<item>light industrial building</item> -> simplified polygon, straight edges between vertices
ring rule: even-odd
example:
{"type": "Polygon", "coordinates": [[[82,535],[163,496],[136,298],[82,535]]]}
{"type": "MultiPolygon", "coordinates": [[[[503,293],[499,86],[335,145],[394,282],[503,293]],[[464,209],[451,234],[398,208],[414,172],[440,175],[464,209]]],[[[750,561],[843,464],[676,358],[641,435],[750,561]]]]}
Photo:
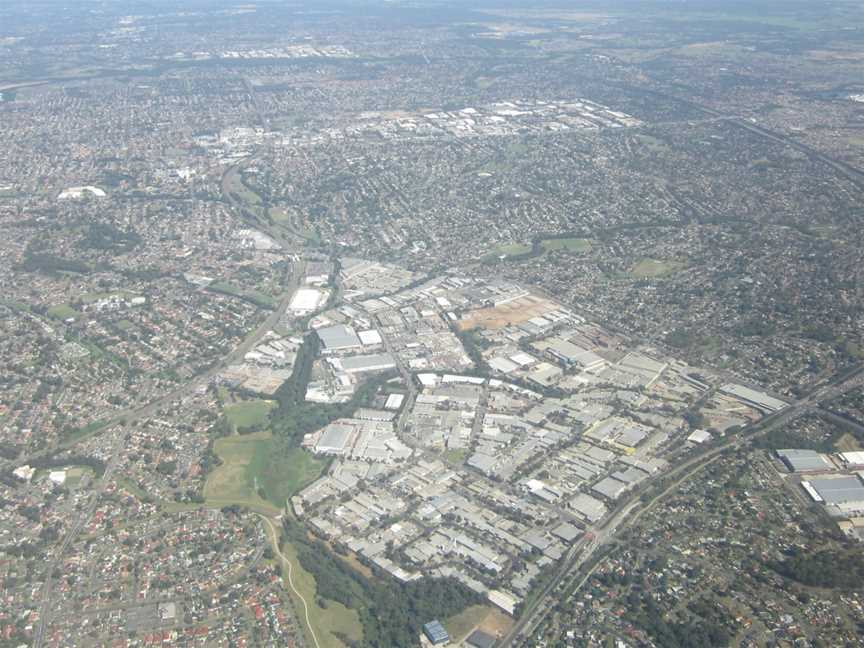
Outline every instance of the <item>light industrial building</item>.
{"type": "Polygon", "coordinates": [[[731,383],[727,383],[720,387],[720,392],[756,408],[764,412],[774,412],[784,408],[788,405],[783,401],[772,397],[762,392],[757,391],[744,386],[731,383]]]}
{"type": "Polygon", "coordinates": [[[289,309],[296,315],[302,315],[311,313],[321,307],[326,299],[327,293],[313,288],[300,288],[294,293],[289,304],[289,309]]]}
{"type": "Polygon", "coordinates": [[[362,348],[362,343],[353,327],[339,324],[332,326],[320,328],[316,332],[324,348],[325,352],[330,352],[358,348],[362,348]]]}
{"type": "Polygon", "coordinates": [[[423,625],[423,631],[426,636],[433,645],[442,645],[448,643],[450,639],[448,632],[438,620],[433,620],[423,625]]]}
{"type": "Polygon", "coordinates": [[[804,449],[781,449],[776,451],[778,458],[785,464],[789,471],[798,473],[827,471],[833,468],[824,456],[812,450],[804,449]]]}
{"type": "Polygon", "coordinates": [[[379,332],[373,329],[358,332],[358,337],[364,346],[373,346],[382,344],[383,340],[379,332]]]}
{"type": "Polygon", "coordinates": [[[844,476],[840,477],[812,479],[808,482],[801,483],[814,500],[823,502],[827,505],[835,507],[842,512],[859,511],[864,510],[864,485],[857,476],[844,476]],[[813,497],[813,491],[818,494],[818,498],[813,497]]]}
{"type": "Polygon", "coordinates": [[[323,431],[315,447],[315,452],[322,454],[340,455],[344,454],[349,441],[355,430],[353,426],[336,423],[330,423],[323,431]]]}
{"type": "Polygon", "coordinates": [[[393,358],[390,354],[374,354],[370,355],[365,355],[346,357],[333,361],[338,364],[344,372],[351,374],[385,370],[395,368],[396,364],[393,358]]]}

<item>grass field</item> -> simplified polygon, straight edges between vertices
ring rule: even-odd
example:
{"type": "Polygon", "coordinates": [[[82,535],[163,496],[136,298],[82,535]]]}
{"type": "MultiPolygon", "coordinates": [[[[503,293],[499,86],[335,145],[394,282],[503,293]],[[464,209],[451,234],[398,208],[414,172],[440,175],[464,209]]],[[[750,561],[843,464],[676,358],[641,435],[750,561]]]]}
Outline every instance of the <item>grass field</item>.
{"type": "Polygon", "coordinates": [[[686,264],[680,261],[674,260],[669,260],[663,261],[652,259],[643,259],[631,268],[630,273],[631,276],[638,279],[649,278],[656,278],[670,275],[684,268],[686,264]]]}
{"type": "Polygon", "coordinates": [[[108,425],[109,421],[98,420],[90,423],[82,427],[76,429],[64,437],[66,441],[77,440],[83,439],[85,437],[97,432],[108,425]]]}
{"type": "MultiPolygon", "coordinates": [[[[541,239],[539,242],[542,254],[554,251],[586,252],[591,250],[591,244],[589,240],[575,237],[567,237],[565,238],[553,238],[541,239]]],[[[488,262],[504,257],[519,257],[530,253],[535,249],[532,244],[514,243],[496,247],[493,251],[484,256],[481,260],[488,262]]]]}
{"type": "Polygon", "coordinates": [[[236,169],[232,169],[225,177],[225,189],[229,192],[237,195],[241,201],[248,204],[257,206],[261,203],[261,199],[258,194],[250,190],[242,181],[242,176],[236,169]]]}
{"type": "Polygon", "coordinates": [[[591,250],[591,243],[587,239],[579,238],[554,238],[552,239],[545,239],[541,241],[541,245],[546,252],[559,250],[563,250],[579,252],[586,252],[591,250]]]}
{"type": "Polygon", "coordinates": [[[271,443],[271,432],[260,432],[247,435],[221,438],[214,443],[214,451],[223,463],[210,473],[204,486],[203,495],[208,504],[221,506],[235,504],[264,512],[270,515],[278,514],[279,509],[263,499],[257,494],[258,477],[266,465],[271,443]]]}
{"type": "MultiPolygon", "coordinates": [[[[354,641],[360,641],[362,637],[362,628],[357,611],[350,609],[339,603],[327,600],[323,601],[326,607],[320,607],[314,578],[299,565],[293,546],[286,542],[281,551],[291,563],[293,584],[307,602],[310,622],[322,648],[344,648],[345,644],[338,638],[341,634],[354,641]]],[[[303,607],[290,588],[288,588],[298,610],[302,616],[303,607]]],[[[287,583],[287,567],[283,575],[287,583]]],[[[308,645],[313,645],[310,640],[308,645]]]]}
{"type": "Polygon", "coordinates": [[[93,469],[87,466],[71,466],[66,468],[66,480],[65,485],[71,489],[77,487],[86,474],[91,478],[95,475],[93,469]]]}
{"type": "Polygon", "coordinates": [[[217,281],[209,285],[209,290],[215,292],[238,297],[246,300],[254,304],[263,308],[273,308],[276,303],[273,297],[254,289],[244,289],[224,281],[217,281]]]}
{"type": "Polygon", "coordinates": [[[465,609],[459,614],[445,620],[443,624],[447,630],[453,642],[458,643],[463,640],[469,634],[487,617],[490,611],[489,607],[482,605],[475,605],[465,609]]]}
{"type": "Polygon", "coordinates": [[[207,504],[220,506],[235,504],[270,514],[277,514],[289,497],[319,476],[327,465],[299,447],[287,451],[277,448],[270,432],[266,431],[245,435],[225,437],[217,440],[214,445],[214,452],[219,456],[223,463],[210,473],[205,484],[203,494],[207,504]]]}
{"type": "Polygon", "coordinates": [[[67,304],[59,304],[48,309],[49,316],[61,320],[65,320],[71,318],[79,318],[80,313],[67,304]]]}
{"type": "Polygon", "coordinates": [[[533,246],[519,243],[513,243],[515,244],[510,244],[499,246],[487,256],[495,257],[506,256],[516,256],[528,253],[532,251],[532,247],[533,246]]]}
{"type": "Polygon", "coordinates": [[[286,208],[280,207],[271,207],[268,211],[269,216],[279,225],[291,225],[293,221],[292,214],[286,208]]]}
{"type": "Polygon", "coordinates": [[[320,476],[327,466],[327,462],[318,459],[302,448],[292,448],[287,454],[271,452],[267,449],[267,460],[259,476],[259,484],[264,490],[267,501],[276,506],[284,506],[288,498],[301,490],[320,476]]]}
{"type": "Polygon", "coordinates": [[[118,486],[124,489],[138,499],[142,501],[152,500],[148,495],[140,486],[130,479],[123,477],[118,477],[117,482],[118,486]]]}
{"type": "Polygon", "coordinates": [[[463,464],[467,455],[467,449],[452,449],[444,451],[444,456],[445,460],[452,464],[459,465],[463,464]]]}
{"type": "Polygon", "coordinates": [[[268,212],[269,216],[273,219],[276,224],[301,237],[314,244],[319,244],[321,241],[320,237],[316,231],[302,227],[302,225],[286,208],[278,207],[271,207],[268,212]]]}
{"type": "Polygon", "coordinates": [[[262,427],[267,425],[270,410],[275,406],[275,402],[266,400],[251,400],[232,405],[225,408],[224,413],[229,422],[235,429],[239,430],[248,429],[254,427],[262,427]]]}

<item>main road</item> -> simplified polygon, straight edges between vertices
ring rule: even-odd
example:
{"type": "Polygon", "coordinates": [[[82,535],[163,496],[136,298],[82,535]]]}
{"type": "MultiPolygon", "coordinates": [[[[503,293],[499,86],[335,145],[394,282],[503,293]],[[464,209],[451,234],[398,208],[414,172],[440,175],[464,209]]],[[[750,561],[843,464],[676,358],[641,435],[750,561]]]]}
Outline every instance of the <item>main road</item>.
{"type": "Polygon", "coordinates": [[[864,380],[864,366],[859,365],[780,411],[769,415],[721,443],[690,458],[669,471],[648,480],[638,488],[602,523],[588,530],[585,535],[586,540],[572,547],[565,556],[557,573],[543,589],[532,605],[522,613],[520,618],[500,644],[501,648],[517,645],[530,637],[554,605],[556,591],[560,585],[572,585],[575,592],[584,584],[593,572],[593,568],[584,573],[580,572],[592,559],[600,555],[600,550],[611,542],[620,531],[634,525],[642,515],[678,489],[679,485],[720,457],[724,451],[740,447],[750,440],[777,428],[806,413],[816,411],[821,401],[832,398],[861,385],[864,380]],[[643,496],[656,486],[659,491],[644,501],[643,496]]]}
{"type": "MultiPolygon", "coordinates": [[[[238,346],[211,369],[195,377],[183,385],[141,407],[126,410],[115,413],[100,430],[122,421],[128,422],[152,416],[162,407],[189,394],[208,383],[212,377],[229,365],[241,360],[265,334],[277,325],[287,309],[293,294],[299,285],[305,271],[305,261],[299,260],[293,263],[291,276],[277,306],[260,325],[248,334],[238,346]]],[[[62,563],[63,557],[95,511],[99,498],[108,484],[118,462],[123,446],[119,443],[113,451],[105,472],[96,485],[88,503],[69,528],[48,568],[39,603],[39,618],[33,644],[37,648],[43,645],[45,632],[50,614],[50,604],[53,593],[53,570],[62,563]]],[[[81,437],[38,454],[45,454],[70,447],[88,437],[81,437]]],[[[19,464],[26,463],[39,455],[35,454],[18,460],[19,464]]]]}

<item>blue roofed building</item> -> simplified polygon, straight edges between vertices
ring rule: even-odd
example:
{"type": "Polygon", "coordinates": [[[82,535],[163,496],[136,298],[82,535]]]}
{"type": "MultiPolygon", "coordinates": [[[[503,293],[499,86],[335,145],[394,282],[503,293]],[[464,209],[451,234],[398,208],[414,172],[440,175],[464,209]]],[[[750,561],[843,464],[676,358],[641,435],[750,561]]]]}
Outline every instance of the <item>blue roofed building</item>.
{"type": "Polygon", "coordinates": [[[442,645],[448,643],[450,639],[448,632],[438,620],[433,620],[423,625],[423,631],[426,636],[433,645],[442,645]]]}

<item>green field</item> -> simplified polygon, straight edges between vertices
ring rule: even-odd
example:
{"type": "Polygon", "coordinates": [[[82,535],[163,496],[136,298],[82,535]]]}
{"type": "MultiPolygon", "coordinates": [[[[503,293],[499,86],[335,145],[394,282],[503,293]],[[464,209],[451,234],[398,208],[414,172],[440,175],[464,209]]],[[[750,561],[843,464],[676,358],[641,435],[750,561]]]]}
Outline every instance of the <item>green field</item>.
{"type": "Polygon", "coordinates": [[[586,252],[591,250],[591,243],[587,239],[579,238],[552,238],[550,239],[542,239],[541,245],[545,252],[561,250],[580,252],[586,252]]]}
{"type": "Polygon", "coordinates": [[[65,441],[80,440],[87,436],[94,434],[108,425],[110,421],[97,420],[86,425],[75,429],[65,436],[65,441]]]}
{"type": "Polygon", "coordinates": [[[66,467],[66,477],[65,486],[70,489],[76,488],[84,477],[86,475],[91,478],[95,475],[93,469],[88,466],[74,466],[66,467]]]}
{"type": "Polygon", "coordinates": [[[273,207],[268,210],[269,215],[277,225],[283,227],[293,234],[297,235],[311,243],[316,244],[320,244],[321,240],[319,234],[313,230],[304,228],[298,226],[300,225],[285,208],[277,207],[273,207]]]}
{"type": "Polygon", "coordinates": [[[231,169],[225,177],[224,182],[224,188],[229,192],[238,196],[241,201],[250,205],[256,206],[262,203],[259,195],[248,188],[242,181],[242,177],[237,169],[231,169]]]}
{"type": "Polygon", "coordinates": [[[276,303],[273,297],[254,289],[244,289],[224,281],[217,281],[209,285],[208,289],[214,292],[237,297],[243,299],[263,308],[273,308],[276,303]]]}
{"type": "Polygon", "coordinates": [[[253,400],[238,403],[225,408],[224,413],[230,424],[237,430],[243,430],[256,427],[263,427],[267,425],[270,410],[275,406],[275,402],[266,400],[253,400]]]}
{"type": "Polygon", "coordinates": [[[630,273],[631,276],[639,279],[646,278],[656,278],[670,275],[686,267],[685,263],[675,260],[669,260],[663,261],[652,259],[644,259],[631,268],[630,273]]]}
{"type": "Polygon", "coordinates": [[[271,515],[279,513],[278,508],[261,498],[256,491],[258,484],[258,477],[265,467],[271,443],[271,432],[261,432],[253,434],[221,438],[214,443],[214,451],[223,463],[210,473],[204,486],[203,495],[207,503],[221,506],[235,504],[264,512],[271,515]]]}
{"type": "Polygon", "coordinates": [[[151,501],[152,499],[139,485],[130,479],[125,477],[117,477],[117,485],[122,488],[141,501],[151,501]]]}
{"type": "Polygon", "coordinates": [[[326,462],[320,461],[301,448],[282,449],[269,431],[226,437],[217,440],[214,445],[214,451],[223,463],[213,470],[208,477],[203,490],[203,495],[208,505],[221,506],[235,504],[268,514],[277,514],[288,498],[320,475],[326,466],[326,462]]]}
{"type": "Polygon", "coordinates": [[[452,464],[460,465],[464,463],[467,455],[467,449],[451,449],[444,452],[444,456],[445,460],[452,464]]]}
{"type": "Polygon", "coordinates": [[[71,318],[77,319],[80,315],[80,313],[67,304],[59,304],[48,309],[49,316],[61,320],[65,320],[71,318]]]}
{"type": "Polygon", "coordinates": [[[277,506],[284,506],[287,499],[317,479],[323,472],[327,466],[327,462],[316,458],[312,454],[301,448],[293,448],[286,452],[268,452],[267,462],[259,476],[259,484],[264,490],[267,500],[277,506]]]}
{"type": "Polygon", "coordinates": [[[271,207],[268,211],[269,216],[279,225],[291,225],[293,220],[291,214],[287,209],[280,207],[271,207]]]}
{"type": "Polygon", "coordinates": [[[532,246],[518,243],[499,246],[489,255],[494,257],[505,256],[517,256],[529,253],[532,251],[532,246]]]}
{"type": "MultiPolygon", "coordinates": [[[[292,580],[295,587],[305,600],[308,606],[309,618],[321,648],[344,648],[346,644],[338,636],[344,636],[358,643],[362,638],[362,628],[357,611],[348,608],[337,602],[324,599],[325,608],[319,605],[314,577],[300,566],[293,546],[287,541],[282,548],[282,552],[292,565],[292,580]]],[[[289,586],[288,590],[295,601],[295,605],[302,618],[303,606],[289,586]]],[[[283,571],[283,576],[287,584],[287,567],[283,571]]],[[[310,640],[309,645],[314,645],[310,640]]]]}
{"type": "Polygon", "coordinates": [[[493,261],[502,257],[517,258],[532,254],[537,256],[555,251],[584,252],[590,251],[592,246],[588,239],[574,237],[565,237],[561,238],[549,238],[541,239],[536,243],[528,244],[516,243],[499,246],[480,260],[487,262],[493,261]]]}

